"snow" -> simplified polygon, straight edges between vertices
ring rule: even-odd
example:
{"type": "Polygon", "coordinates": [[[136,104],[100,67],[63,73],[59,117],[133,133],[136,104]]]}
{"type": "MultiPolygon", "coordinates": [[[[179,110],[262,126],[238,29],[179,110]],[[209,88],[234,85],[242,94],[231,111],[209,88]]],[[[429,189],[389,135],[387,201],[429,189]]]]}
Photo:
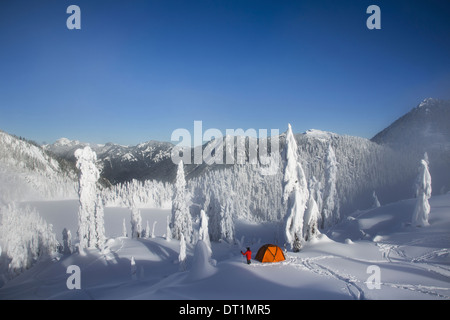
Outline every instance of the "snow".
{"type": "Polygon", "coordinates": [[[309,137],[311,137],[317,139],[323,142],[325,142],[329,141],[332,137],[336,135],[335,133],[325,131],[314,129],[310,129],[303,133],[309,137]]]}
{"type": "MultiPolygon", "coordinates": [[[[416,200],[411,199],[356,212],[313,240],[305,243],[299,253],[287,252],[286,261],[270,264],[263,264],[253,260],[251,265],[247,265],[240,253],[241,246],[250,246],[254,253],[263,243],[271,243],[283,237],[282,226],[276,222],[257,223],[242,219],[235,221],[236,239],[241,239],[237,245],[224,242],[211,242],[213,263],[208,258],[206,243],[186,244],[186,271],[180,271],[178,261],[180,241],[174,239],[168,243],[165,238],[167,216],[171,215],[171,209],[155,209],[141,208],[143,220],[157,221],[154,239],[134,239],[122,237],[122,221],[126,216],[129,228],[129,209],[109,207],[104,208],[105,229],[108,240],[103,251],[96,249],[86,249],[83,255],[75,253],[41,261],[30,269],[9,281],[0,288],[0,299],[226,299],[278,300],[310,299],[450,299],[450,195],[433,196],[429,200],[430,205],[429,226],[417,228],[410,223],[416,200]],[[79,265],[81,272],[81,290],[69,290],[65,284],[69,276],[66,272],[70,265],[79,265]],[[370,289],[371,285],[372,270],[379,270],[379,289],[370,289]],[[132,259],[136,272],[133,281],[131,273],[132,259]]],[[[21,204],[34,206],[61,240],[63,227],[75,231],[77,222],[77,200],[67,201],[44,201],[21,204]]]]}

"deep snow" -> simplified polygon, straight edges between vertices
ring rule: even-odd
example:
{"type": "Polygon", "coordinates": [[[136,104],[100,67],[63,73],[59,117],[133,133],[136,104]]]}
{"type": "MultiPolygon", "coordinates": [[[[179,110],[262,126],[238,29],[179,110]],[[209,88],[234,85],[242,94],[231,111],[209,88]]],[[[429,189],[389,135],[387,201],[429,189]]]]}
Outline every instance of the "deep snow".
{"type": "MultiPolygon", "coordinates": [[[[288,252],[286,261],[273,264],[262,264],[253,260],[252,265],[247,265],[239,251],[244,247],[251,246],[254,255],[261,244],[275,242],[283,236],[280,226],[274,223],[259,224],[245,221],[236,221],[236,237],[238,244],[212,242],[212,260],[210,265],[205,265],[204,250],[197,248],[204,255],[194,258],[195,244],[187,245],[187,271],[181,271],[178,264],[179,240],[165,241],[166,219],[171,210],[141,209],[143,223],[156,221],[155,238],[138,240],[122,237],[122,222],[125,217],[130,233],[130,210],[122,208],[105,208],[105,224],[106,234],[109,239],[103,252],[92,249],[86,250],[84,254],[74,254],[40,262],[34,267],[5,284],[0,290],[0,299],[188,299],[223,300],[250,299],[254,300],[329,299],[450,299],[450,195],[433,196],[430,200],[431,210],[428,227],[413,227],[410,223],[415,204],[415,199],[406,200],[372,209],[356,212],[334,227],[326,234],[303,247],[299,253],[288,252]],[[81,290],[69,290],[65,284],[69,276],[66,272],[68,265],[78,265],[81,271],[81,290]],[[379,268],[380,289],[370,289],[366,283],[373,274],[369,266],[379,268]],[[134,257],[136,264],[136,276],[131,275],[131,261],[134,257]]],[[[75,236],[78,200],[39,202],[27,203],[37,208],[44,219],[53,224],[55,232],[61,238],[61,230],[66,226],[75,236]]]]}

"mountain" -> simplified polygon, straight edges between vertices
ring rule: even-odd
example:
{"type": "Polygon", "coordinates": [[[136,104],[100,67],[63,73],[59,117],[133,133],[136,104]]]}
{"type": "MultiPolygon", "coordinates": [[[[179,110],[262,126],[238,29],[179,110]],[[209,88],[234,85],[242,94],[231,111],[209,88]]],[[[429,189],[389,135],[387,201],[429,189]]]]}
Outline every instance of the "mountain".
{"type": "MultiPolygon", "coordinates": [[[[317,184],[319,191],[326,192],[327,174],[326,160],[330,146],[334,151],[337,164],[336,183],[340,207],[336,209],[336,214],[341,218],[357,209],[364,209],[372,205],[374,190],[382,203],[389,203],[414,196],[414,183],[419,162],[424,156],[424,151],[428,152],[435,195],[447,191],[450,184],[448,157],[450,139],[448,122],[450,123],[448,102],[432,99],[426,99],[410,112],[379,133],[371,140],[312,129],[295,135],[298,145],[299,157],[309,182],[317,184]]],[[[269,166],[260,164],[262,159],[258,158],[257,164],[232,165],[228,164],[185,164],[185,171],[194,202],[202,206],[213,191],[215,197],[223,204],[231,195],[235,203],[234,211],[237,215],[265,220],[279,219],[283,212],[280,201],[281,196],[282,164],[279,159],[274,159],[269,166]]],[[[115,185],[134,179],[142,181],[150,179],[166,182],[174,182],[176,167],[170,156],[174,145],[166,142],[151,141],[134,146],[123,146],[110,143],[103,145],[88,144],[66,139],[61,139],[51,145],[47,145],[43,148],[72,162],[75,149],[89,145],[97,154],[103,177],[115,185]]],[[[250,143],[267,145],[270,153],[270,143],[247,137],[245,141],[244,152],[248,159],[250,143]]],[[[279,141],[280,155],[284,147],[285,138],[281,133],[279,141]]],[[[230,151],[226,141],[227,137],[223,137],[225,158],[225,153],[230,151]]],[[[211,141],[198,148],[210,148],[216,142],[211,141]]],[[[192,160],[195,151],[190,149],[192,160]]],[[[234,146],[238,145],[235,137],[234,146]]]]}
{"type": "Polygon", "coordinates": [[[450,150],[450,101],[427,98],[416,107],[406,114],[398,119],[385,129],[374,136],[371,140],[379,144],[387,145],[395,149],[414,151],[422,153],[429,150],[450,150]]]}
{"type": "Polygon", "coordinates": [[[406,114],[398,119],[385,129],[373,137],[371,141],[391,148],[402,153],[409,154],[412,158],[419,159],[424,157],[426,151],[429,160],[430,170],[432,176],[434,193],[444,193],[450,191],[450,101],[427,98],[416,107],[406,114]]]}
{"type": "Polygon", "coordinates": [[[108,180],[110,183],[115,184],[136,179],[140,180],[153,179],[166,181],[170,177],[174,176],[172,170],[174,166],[170,157],[170,152],[173,146],[171,143],[154,141],[150,141],[134,146],[125,146],[111,143],[103,144],[96,144],[86,143],[75,140],[70,140],[66,138],[61,138],[54,143],[42,146],[44,149],[69,161],[75,163],[74,152],[78,149],[86,146],[90,146],[92,150],[96,152],[99,166],[102,172],[102,177],[108,180]]]}
{"type": "Polygon", "coordinates": [[[48,153],[40,146],[30,141],[10,135],[0,130],[0,204],[4,204],[14,201],[22,201],[40,199],[50,199],[73,198],[77,196],[76,173],[74,168],[70,163],[63,159],[54,157],[48,153]]]}

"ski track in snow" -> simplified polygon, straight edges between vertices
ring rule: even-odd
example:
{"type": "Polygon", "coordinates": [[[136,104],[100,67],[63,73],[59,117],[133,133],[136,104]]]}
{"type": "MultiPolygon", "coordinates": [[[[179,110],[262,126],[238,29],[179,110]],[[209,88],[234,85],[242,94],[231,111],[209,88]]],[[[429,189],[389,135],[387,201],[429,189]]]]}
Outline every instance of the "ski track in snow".
{"type": "MultiPolygon", "coordinates": [[[[287,260],[281,263],[282,266],[290,265],[296,268],[298,268],[312,272],[321,276],[330,277],[343,282],[347,290],[349,295],[355,300],[364,300],[365,298],[364,290],[357,284],[358,280],[354,277],[350,275],[341,273],[331,268],[318,263],[317,261],[320,260],[338,258],[337,256],[327,255],[328,256],[312,257],[304,258],[289,256],[287,260]]],[[[261,267],[268,266],[263,264],[258,264],[257,267],[261,267]]]]}
{"type": "MultiPolygon", "coordinates": [[[[382,257],[390,264],[403,265],[434,273],[441,277],[447,278],[450,284],[450,269],[440,264],[432,262],[434,258],[450,255],[450,249],[445,248],[432,250],[416,257],[408,257],[405,252],[404,247],[423,244],[423,240],[415,240],[401,245],[393,245],[385,243],[377,243],[375,244],[382,253],[382,257]]],[[[351,275],[343,273],[335,269],[320,263],[319,260],[336,259],[343,257],[331,255],[323,255],[325,256],[303,258],[299,257],[289,256],[287,260],[281,263],[283,265],[289,265],[306,270],[325,277],[330,277],[343,282],[350,296],[356,300],[362,300],[366,298],[364,286],[360,285],[366,283],[351,275]]],[[[450,287],[444,287],[416,284],[404,284],[400,283],[380,282],[382,286],[403,290],[414,291],[426,295],[450,300],[450,287]]],[[[361,259],[356,260],[370,265],[377,262],[361,259]]],[[[264,267],[264,264],[258,265],[256,267],[264,267]]]]}
{"type": "MultiPolygon", "coordinates": [[[[442,277],[447,278],[450,284],[450,269],[436,263],[430,262],[435,258],[440,256],[449,255],[450,250],[445,248],[443,249],[432,250],[426,253],[414,258],[407,256],[405,250],[401,248],[413,245],[419,245],[424,243],[424,241],[419,239],[399,245],[394,245],[383,243],[376,243],[382,253],[383,258],[389,263],[396,264],[401,264],[415,267],[415,268],[434,273],[442,277]],[[393,259],[392,254],[396,255],[400,258],[393,259]]],[[[450,300],[450,295],[445,295],[436,291],[445,291],[450,292],[450,288],[446,287],[428,286],[417,284],[418,285],[382,282],[381,285],[388,286],[394,288],[419,292],[428,295],[450,300]]]]}
{"type": "Polygon", "coordinates": [[[353,299],[358,300],[363,300],[365,296],[364,294],[364,290],[357,284],[358,280],[354,277],[350,275],[346,274],[340,273],[336,270],[334,270],[319,263],[316,261],[325,259],[336,258],[335,256],[320,256],[322,257],[310,258],[296,258],[290,260],[295,264],[300,264],[306,269],[322,276],[326,276],[331,277],[343,282],[346,287],[349,294],[353,299]]]}

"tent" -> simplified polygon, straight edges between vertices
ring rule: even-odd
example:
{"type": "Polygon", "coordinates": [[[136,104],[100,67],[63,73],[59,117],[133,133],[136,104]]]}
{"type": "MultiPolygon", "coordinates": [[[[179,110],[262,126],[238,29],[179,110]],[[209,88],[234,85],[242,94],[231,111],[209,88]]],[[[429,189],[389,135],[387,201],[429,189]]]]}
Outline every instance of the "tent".
{"type": "Polygon", "coordinates": [[[258,251],[255,257],[255,259],[263,263],[270,262],[275,262],[284,261],[285,257],[281,248],[275,245],[271,244],[264,244],[258,251]]]}

